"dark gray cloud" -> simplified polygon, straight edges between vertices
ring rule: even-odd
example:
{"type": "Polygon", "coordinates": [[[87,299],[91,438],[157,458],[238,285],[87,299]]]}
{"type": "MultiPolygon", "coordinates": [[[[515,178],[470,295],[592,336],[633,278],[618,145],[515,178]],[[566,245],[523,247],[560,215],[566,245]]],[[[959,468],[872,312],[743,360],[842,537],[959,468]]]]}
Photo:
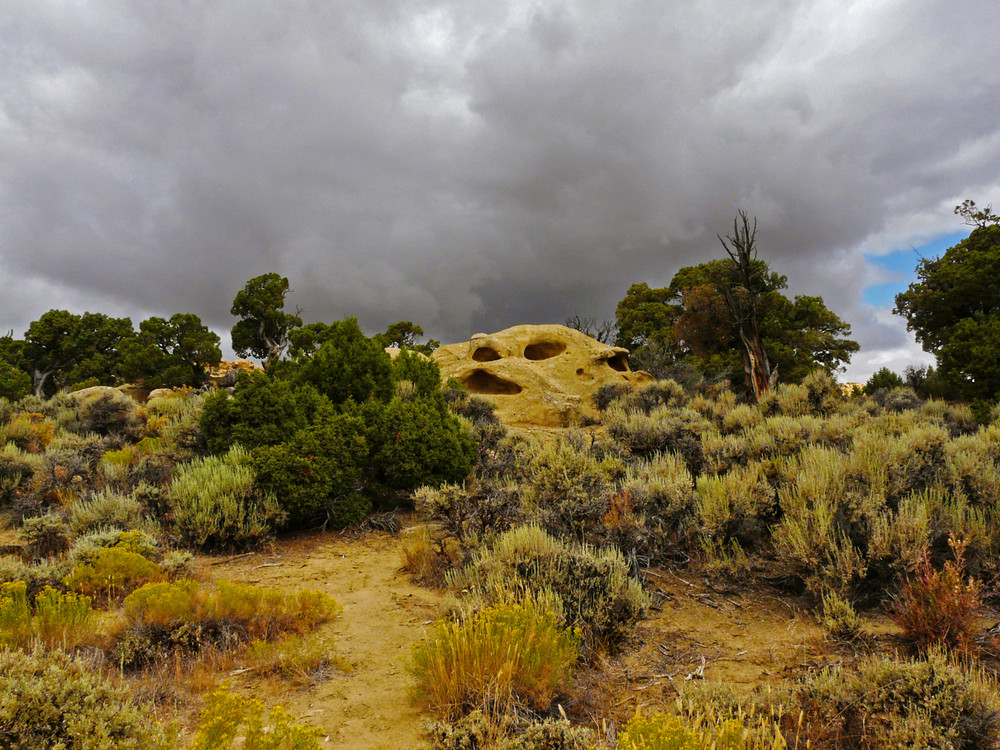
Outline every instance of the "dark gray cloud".
{"type": "Polygon", "coordinates": [[[864,257],[919,242],[957,227],[950,208],[967,196],[983,203],[1000,194],[1000,6],[972,2],[787,0],[662,2],[296,1],[152,3],[7,0],[0,24],[0,324],[18,332],[50,306],[131,314],[135,318],[190,310],[225,331],[232,297],[248,277],[274,269],[289,277],[306,318],[330,320],[354,313],[370,331],[406,317],[445,341],[519,322],[558,321],[573,313],[608,317],[631,282],[667,283],[678,267],[719,256],[716,232],[726,232],[738,207],[759,217],[761,256],[790,278],[790,293],[819,294],[852,325],[863,347],[851,375],[862,376],[884,363],[899,368],[918,351],[900,320],[862,303],[862,288],[886,277],[864,257]]]}

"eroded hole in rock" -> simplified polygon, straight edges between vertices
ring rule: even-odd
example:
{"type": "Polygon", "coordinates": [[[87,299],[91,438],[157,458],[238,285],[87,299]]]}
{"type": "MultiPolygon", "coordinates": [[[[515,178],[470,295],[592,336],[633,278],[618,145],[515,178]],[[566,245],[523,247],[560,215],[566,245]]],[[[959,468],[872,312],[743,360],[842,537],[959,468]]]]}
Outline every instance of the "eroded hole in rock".
{"type": "Polygon", "coordinates": [[[502,357],[497,350],[488,346],[480,346],[473,352],[472,357],[473,361],[485,362],[494,361],[499,359],[502,357]]]}
{"type": "Polygon", "coordinates": [[[524,358],[531,360],[542,360],[557,356],[566,350],[566,344],[559,342],[539,342],[528,345],[524,351],[524,358]]]}
{"type": "Polygon", "coordinates": [[[522,391],[522,387],[518,384],[484,370],[476,369],[463,380],[470,393],[474,394],[497,395],[516,395],[522,391]]]}
{"type": "Polygon", "coordinates": [[[623,352],[620,352],[611,357],[607,361],[609,366],[616,371],[624,372],[628,371],[627,358],[627,354],[623,352]]]}

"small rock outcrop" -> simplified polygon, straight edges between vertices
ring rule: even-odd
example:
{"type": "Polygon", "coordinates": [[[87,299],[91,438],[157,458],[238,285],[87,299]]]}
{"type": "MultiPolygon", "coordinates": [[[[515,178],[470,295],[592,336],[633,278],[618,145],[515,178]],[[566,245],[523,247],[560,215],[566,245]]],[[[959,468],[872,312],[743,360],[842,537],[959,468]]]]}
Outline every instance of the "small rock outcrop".
{"type": "Polygon", "coordinates": [[[608,384],[640,384],[652,381],[654,377],[643,371],[631,372],[627,363],[628,350],[603,344],[577,330],[561,325],[520,325],[492,334],[475,334],[470,341],[441,346],[430,355],[438,363],[443,379],[453,377],[463,383],[472,394],[486,398],[496,406],[497,415],[508,424],[556,427],[571,425],[586,416],[597,416],[591,397],[597,389],[608,384]]]}

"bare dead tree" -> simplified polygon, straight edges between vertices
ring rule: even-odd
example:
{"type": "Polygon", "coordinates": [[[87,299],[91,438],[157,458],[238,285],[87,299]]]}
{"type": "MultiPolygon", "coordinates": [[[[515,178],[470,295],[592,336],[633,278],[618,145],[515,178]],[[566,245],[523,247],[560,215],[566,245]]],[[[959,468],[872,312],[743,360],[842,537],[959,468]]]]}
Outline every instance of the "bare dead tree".
{"type": "Polygon", "coordinates": [[[609,345],[613,344],[617,333],[617,321],[606,319],[602,321],[589,317],[583,317],[577,313],[566,319],[564,324],[568,327],[575,329],[595,339],[601,343],[609,345]]]}
{"type": "Polygon", "coordinates": [[[765,273],[757,263],[756,233],[758,224],[755,218],[751,221],[746,212],[741,209],[734,221],[732,234],[725,236],[717,235],[732,264],[730,278],[719,284],[719,291],[724,299],[729,313],[737,329],[741,342],[747,394],[755,402],[775,383],[777,372],[772,372],[761,338],[759,326],[759,308],[762,296],[767,292],[765,273]]]}

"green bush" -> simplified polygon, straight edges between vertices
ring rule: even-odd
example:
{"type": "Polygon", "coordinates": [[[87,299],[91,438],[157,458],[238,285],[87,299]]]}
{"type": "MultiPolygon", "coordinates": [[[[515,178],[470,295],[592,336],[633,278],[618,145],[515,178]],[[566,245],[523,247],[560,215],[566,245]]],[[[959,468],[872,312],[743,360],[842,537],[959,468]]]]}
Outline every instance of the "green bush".
{"type": "Polygon", "coordinates": [[[0,651],[0,746],[15,750],[165,750],[170,746],[161,727],[152,718],[152,708],[139,705],[129,697],[127,688],[115,688],[82,662],[58,652],[29,654],[18,651],[0,651]]]}
{"type": "Polygon", "coordinates": [[[427,641],[414,647],[411,672],[415,680],[413,695],[422,704],[440,716],[450,719],[479,708],[490,714],[505,714],[517,709],[546,710],[556,695],[568,687],[571,671],[577,659],[579,636],[570,630],[563,628],[557,616],[540,608],[529,600],[519,604],[500,604],[483,610],[464,623],[439,622],[427,641]]]}
{"type": "Polygon", "coordinates": [[[589,547],[566,544],[550,536],[535,525],[512,530],[498,537],[492,547],[479,553],[464,572],[463,584],[486,602],[499,602],[530,596],[554,599],[554,605],[570,627],[581,628],[586,644],[613,649],[621,645],[645,611],[649,600],[641,585],[629,575],[629,567],[620,553],[614,549],[596,551],[589,547]]]}
{"type": "Polygon", "coordinates": [[[0,361],[0,398],[15,401],[24,397],[32,392],[32,380],[30,375],[16,368],[5,362],[0,361]]]}
{"type": "Polygon", "coordinates": [[[368,437],[370,451],[368,461],[370,475],[377,485],[394,490],[411,490],[423,485],[437,486],[449,482],[462,482],[474,468],[475,448],[471,433],[454,414],[449,411],[440,393],[436,397],[406,401],[396,398],[384,405],[369,401],[365,411],[370,426],[368,437]]]}
{"type": "Polygon", "coordinates": [[[204,401],[199,423],[211,453],[222,453],[236,443],[249,450],[261,446],[273,446],[285,441],[292,435],[309,425],[322,400],[313,387],[273,378],[262,372],[256,371],[249,374],[240,374],[231,399],[223,390],[209,396],[204,401]]]}
{"type": "Polygon", "coordinates": [[[981,675],[964,669],[939,651],[931,651],[924,660],[900,661],[876,656],[863,658],[850,666],[829,668],[807,681],[800,691],[800,697],[810,731],[819,746],[848,747],[874,750],[878,748],[993,748],[1000,737],[1000,705],[994,683],[981,675]]]}
{"type": "Polygon", "coordinates": [[[873,395],[880,391],[890,391],[895,389],[904,387],[905,382],[901,376],[893,372],[887,368],[884,367],[874,373],[865,384],[863,390],[866,395],[873,395]]]}
{"type": "Polygon", "coordinates": [[[385,402],[391,398],[394,388],[393,366],[390,358],[380,343],[364,335],[355,318],[348,318],[330,325],[325,335],[325,341],[311,357],[302,363],[299,375],[302,381],[310,384],[337,406],[349,400],[359,404],[370,399],[385,402]]]}
{"type": "MultiPolygon", "coordinates": [[[[300,527],[329,521],[338,509],[343,512],[343,503],[359,486],[367,450],[363,425],[359,419],[343,415],[331,416],[301,430],[284,443],[256,448],[250,456],[258,485],[266,494],[276,498],[287,517],[285,526],[300,527]]],[[[348,516],[337,520],[348,522],[335,524],[338,528],[362,519],[348,516]]]]}
{"type": "Polygon", "coordinates": [[[249,454],[239,446],[234,446],[224,455],[195,460],[180,467],[170,489],[171,523],[184,543],[206,551],[217,551],[243,548],[257,543],[268,536],[273,525],[283,523],[284,515],[273,496],[262,492],[257,488],[249,454]]]}

